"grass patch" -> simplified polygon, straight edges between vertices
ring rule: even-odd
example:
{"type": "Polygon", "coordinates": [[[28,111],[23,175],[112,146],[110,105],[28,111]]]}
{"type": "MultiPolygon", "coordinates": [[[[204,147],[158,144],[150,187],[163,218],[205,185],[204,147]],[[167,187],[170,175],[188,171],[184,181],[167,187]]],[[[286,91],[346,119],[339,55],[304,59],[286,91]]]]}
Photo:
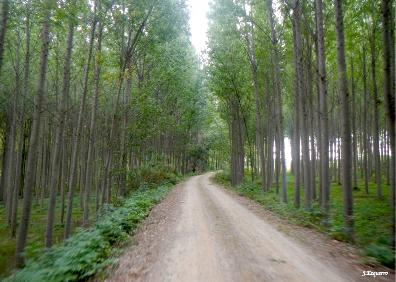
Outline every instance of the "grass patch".
{"type": "MultiPolygon", "coordinates": [[[[239,194],[255,201],[284,218],[296,224],[316,229],[329,235],[336,240],[345,241],[345,235],[343,225],[343,214],[342,187],[337,183],[331,183],[331,188],[330,225],[326,226],[324,220],[324,213],[316,201],[313,203],[311,211],[306,211],[302,208],[296,209],[293,204],[294,194],[294,179],[292,175],[288,174],[287,179],[288,203],[284,203],[280,201],[280,195],[277,194],[274,187],[268,192],[264,192],[261,188],[259,181],[252,181],[250,177],[246,177],[244,183],[238,187],[231,187],[229,173],[225,172],[221,172],[215,175],[214,180],[219,183],[235,191],[239,194]]],[[[377,199],[375,183],[369,183],[369,194],[364,193],[364,182],[359,182],[358,189],[353,190],[354,203],[355,237],[355,243],[361,250],[363,255],[369,256],[374,258],[380,263],[391,268],[395,268],[395,254],[392,250],[389,242],[391,215],[391,210],[389,198],[389,185],[383,185],[383,199],[377,199]]],[[[303,188],[301,188],[301,200],[303,205],[304,193],[303,188]]]]}

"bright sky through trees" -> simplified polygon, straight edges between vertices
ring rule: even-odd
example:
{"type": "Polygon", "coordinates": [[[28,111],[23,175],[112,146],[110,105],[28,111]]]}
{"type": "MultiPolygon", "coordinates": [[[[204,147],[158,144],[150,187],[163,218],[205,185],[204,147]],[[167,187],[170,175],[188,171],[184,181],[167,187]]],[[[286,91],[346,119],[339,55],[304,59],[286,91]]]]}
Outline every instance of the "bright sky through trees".
{"type": "MultiPolygon", "coordinates": [[[[191,33],[191,41],[197,52],[199,55],[205,49],[207,40],[207,34],[206,34],[208,26],[207,18],[207,14],[209,10],[209,2],[212,0],[188,0],[188,4],[190,12],[190,17],[189,21],[191,33]]],[[[279,11],[279,5],[278,1],[273,1],[275,10],[275,14],[278,19],[282,19],[282,15],[279,11]]]]}
{"type": "MultiPolygon", "coordinates": [[[[208,23],[207,14],[209,10],[209,2],[212,0],[188,0],[188,5],[190,13],[190,17],[189,21],[191,34],[191,41],[198,54],[201,55],[205,49],[207,45],[207,35],[208,23]]],[[[291,160],[291,149],[290,142],[289,138],[285,138],[285,154],[287,166],[290,170],[291,160]]],[[[278,1],[274,1],[275,11],[277,19],[282,21],[282,17],[278,9],[279,5],[278,1]]]]}
{"type": "Polygon", "coordinates": [[[188,4],[190,12],[190,21],[189,19],[191,34],[191,41],[197,52],[199,55],[204,50],[206,46],[207,36],[206,32],[208,27],[207,18],[207,13],[209,9],[209,0],[188,0],[188,4]]]}

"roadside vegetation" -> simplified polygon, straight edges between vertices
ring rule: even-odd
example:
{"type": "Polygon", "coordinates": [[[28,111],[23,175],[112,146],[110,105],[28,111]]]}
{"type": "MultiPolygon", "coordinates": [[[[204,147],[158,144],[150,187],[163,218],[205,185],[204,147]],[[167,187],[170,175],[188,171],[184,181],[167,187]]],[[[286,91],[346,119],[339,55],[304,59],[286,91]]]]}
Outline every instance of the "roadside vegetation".
{"type": "MultiPolygon", "coordinates": [[[[314,203],[310,211],[295,208],[292,202],[287,203],[283,203],[279,201],[280,196],[276,191],[276,187],[273,185],[269,191],[262,191],[260,180],[252,180],[251,177],[246,177],[245,181],[239,186],[235,187],[231,186],[230,174],[227,172],[220,172],[215,175],[214,179],[217,183],[221,184],[243,196],[253,200],[261,204],[264,208],[269,210],[295,224],[315,229],[326,234],[339,241],[348,241],[345,231],[342,218],[342,189],[340,184],[333,182],[330,187],[330,195],[332,202],[330,209],[330,219],[327,221],[324,213],[318,203],[314,203]]],[[[358,187],[353,192],[354,199],[355,243],[367,259],[366,263],[379,263],[394,269],[395,259],[395,254],[392,250],[389,240],[389,224],[391,216],[391,209],[389,203],[386,199],[377,199],[375,195],[376,183],[370,183],[369,188],[369,195],[364,192],[364,183],[359,183],[358,187]]],[[[287,190],[288,196],[292,198],[294,195],[294,176],[288,173],[287,178],[287,190]]],[[[389,193],[389,186],[383,185],[383,191],[385,198],[389,193]]],[[[249,175],[248,170],[245,174],[249,175]]]]}
{"type": "MultiPolygon", "coordinates": [[[[94,221],[90,228],[79,228],[70,238],[47,251],[38,243],[29,245],[28,249],[36,249],[27,258],[26,266],[21,270],[8,277],[5,281],[77,281],[86,280],[95,275],[104,274],[107,267],[113,263],[123,245],[135,231],[140,223],[149,213],[152,207],[163,199],[169,190],[182,178],[175,174],[166,172],[162,169],[148,167],[137,171],[134,173],[143,176],[138,188],[132,189],[130,195],[125,198],[113,199],[113,204],[104,205],[98,213],[98,219],[94,221]]],[[[37,233],[39,243],[39,235],[44,233],[37,233]]]]}
{"type": "MultiPolygon", "coordinates": [[[[28,259],[32,259],[38,257],[44,253],[44,238],[47,215],[48,199],[41,202],[39,201],[34,202],[32,206],[32,213],[31,211],[32,220],[31,231],[28,238],[28,243],[25,252],[25,254],[28,259]]],[[[4,207],[0,207],[0,278],[11,271],[14,265],[15,255],[15,247],[16,243],[15,239],[10,237],[9,235],[11,231],[9,225],[6,223],[4,207]]],[[[62,243],[64,231],[64,221],[61,220],[61,200],[59,199],[56,204],[56,213],[57,215],[55,219],[57,223],[54,227],[54,244],[62,243]]],[[[73,204],[73,225],[74,223],[73,234],[82,219],[83,211],[81,208],[81,198],[78,194],[74,199],[73,204]]],[[[92,198],[90,201],[90,207],[93,211],[95,208],[95,203],[96,199],[92,198]]],[[[90,224],[95,220],[96,216],[92,215],[90,218],[90,224]]]]}

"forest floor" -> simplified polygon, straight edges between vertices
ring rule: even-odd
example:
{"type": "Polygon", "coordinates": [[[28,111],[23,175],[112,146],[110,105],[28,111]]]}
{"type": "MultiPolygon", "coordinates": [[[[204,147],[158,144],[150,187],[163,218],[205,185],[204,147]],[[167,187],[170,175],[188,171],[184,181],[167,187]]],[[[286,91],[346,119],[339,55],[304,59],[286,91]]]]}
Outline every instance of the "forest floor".
{"type": "Polygon", "coordinates": [[[373,276],[362,276],[364,271],[388,271],[388,276],[377,276],[374,280],[385,281],[394,281],[394,272],[384,267],[363,265],[357,250],[351,245],[333,240],[329,237],[314,230],[295,225],[274,215],[257,203],[211,182],[212,173],[193,177],[173,189],[165,200],[154,208],[133,239],[133,243],[120,258],[118,265],[108,277],[106,281],[316,281],[364,281],[373,280],[373,276]]]}
{"type": "MultiPolygon", "coordinates": [[[[25,252],[28,259],[38,257],[44,254],[44,238],[47,219],[48,203],[48,199],[42,200],[35,200],[32,205],[31,218],[31,222],[29,228],[29,233],[27,245],[25,252]]],[[[10,237],[11,231],[9,226],[6,221],[4,207],[0,205],[0,278],[8,275],[14,267],[15,259],[15,253],[16,239],[10,237]]],[[[60,201],[59,196],[56,203],[56,223],[54,227],[54,244],[62,242],[64,231],[64,224],[60,223],[60,201]]],[[[73,201],[73,223],[72,230],[75,231],[81,224],[83,212],[81,208],[81,198],[78,194],[73,201]]],[[[95,209],[95,198],[92,198],[90,202],[91,211],[95,209]]],[[[95,220],[95,214],[91,213],[90,221],[95,220]]],[[[22,205],[22,199],[19,204],[20,208],[22,205]]],[[[20,220],[20,212],[19,214],[18,223],[20,220]]]]}

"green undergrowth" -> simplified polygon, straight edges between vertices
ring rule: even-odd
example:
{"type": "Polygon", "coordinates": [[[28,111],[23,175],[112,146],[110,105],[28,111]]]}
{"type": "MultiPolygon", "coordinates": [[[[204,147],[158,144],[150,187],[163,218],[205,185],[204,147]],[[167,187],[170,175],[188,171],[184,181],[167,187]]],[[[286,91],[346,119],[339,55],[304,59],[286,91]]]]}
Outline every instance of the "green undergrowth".
{"type": "Polygon", "coordinates": [[[180,180],[180,175],[172,170],[170,167],[159,165],[148,165],[135,169],[134,169],[127,172],[127,187],[129,191],[133,191],[143,186],[157,185],[165,182],[169,182],[175,184],[180,180]]]}
{"type": "MultiPolygon", "coordinates": [[[[311,210],[307,211],[302,208],[298,209],[294,207],[293,201],[294,197],[294,178],[290,173],[287,178],[288,203],[281,203],[279,194],[277,194],[274,187],[268,192],[263,192],[259,181],[252,181],[249,176],[245,177],[245,182],[241,185],[237,187],[231,187],[230,182],[230,175],[226,172],[220,172],[215,175],[214,180],[241,195],[251,199],[259,203],[269,210],[295,224],[315,229],[327,234],[334,239],[341,241],[346,241],[346,237],[343,225],[343,213],[342,190],[341,186],[336,183],[331,183],[331,203],[329,224],[326,225],[324,214],[318,203],[314,202],[311,210]]],[[[376,187],[374,183],[370,183],[369,188],[369,195],[364,192],[364,183],[360,182],[357,188],[353,190],[354,204],[355,236],[355,240],[354,244],[357,245],[369,263],[373,262],[377,262],[391,268],[395,268],[395,254],[389,243],[390,232],[391,212],[389,196],[389,185],[383,185],[383,199],[377,199],[376,194],[376,187]]],[[[304,192],[301,190],[301,204],[303,207],[304,201],[304,192]]]]}
{"type": "Polygon", "coordinates": [[[28,260],[24,268],[6,279],[6,281],[28,281],[32,282],[37,281],[84,281],[103,271],[106,267],[114,262],[114,254],[118,253],[123,242],[127,241],[129,235],[133,234],[139,224],[149,213],[152,207],[164,198],[173,185],[172,182],[166,181],[157,186],[151,185],[143,185],[128,198],[119,203],[118,207],[110,205],[105,206],[101,211],[95,224],[91,227],[87,229],[81,229],[63,243],[56,246],[43,255],[38,258],[28,260]]]}
{"type": "MultiPolygon", "coordinates": [[[[34,259],[44,253],[44,237],[47,219],[48,203],[48,199],[42,200],[35,200],[32,205],[28,237],[25,252],[25,257],[29,259],[34,259]]],[[[15,251],[16,239],[10,236],[11,232],[10,228],[6,220],[4,207],[0,205],[0,279],[10,273],[14,267],[15,257],[15,251]]],[[[56,245],[63,241],[64,225],[60,220],[61,208],[61,202],[60,197],[57,197],[55,217],[54,236],[53,240],[56,245]]],[[[78,192],[73,201],[72,228],[73,233],[79,228],[77,228],[82,222],[82,218],[83,212],[81,208],[81,198],[78,192]]],[[[92,197],[89,203],[91,212],[90,222],[94,222],[95,220],[95,197],[92,197]]],[[[21,211],[18,215],[18,222],[20,222],[21,211]]],[[[19,204],[20,208],[22,205],[22,198],[19,204]]]]}
{"type": "MultiPolygon", "coordinates": [[[[143,189],[153,189],[165,183],[175,184],[183,178],[171,168],[164,165],[154,164],[148,164],[126,172],[117,171],[113,174],[124,173],[127,177],[126,193],[128,197],[143,189]]],[[[45,253],[44,244],[44,237],[47,219],[48,205],[48,198],[42,199],[35,197],[31,211],[31,217],[26,247],[24,254],[27,260],[33,261],[40,257],[45,253]]],[[[11,231],[6,219],[4,205],[0,202],[0,280],[5,277],[11,274],[15,264],[15,251],[16,239],[10,237],[11,231]]],[[[83,210],[82,205],[81,191],[78,191],[73,201],[72,222],[72,234],[79,230],[82,223],[83,210]]],[[[64,225],[61,221],[61,198],[59,195],[56,202],[54,236],[53,240],[55,245],[63,243],[64,225]]],[[[90,217],[89,221],[90,225],[95,224],[97,217],[96,212],[96,200],[94,192],[89,202],[90,210],[90,217]]],[[[114,207],[118,207],[124,203],[124,199],[119,196],[119,188],[116,183],[114,184],[111,202],[114,207]]],[[[21,211],[19,207],[18,222],[20,222],[21,211]]],[[[18,206],[22,207],[22,198],[18,206]]]]}

